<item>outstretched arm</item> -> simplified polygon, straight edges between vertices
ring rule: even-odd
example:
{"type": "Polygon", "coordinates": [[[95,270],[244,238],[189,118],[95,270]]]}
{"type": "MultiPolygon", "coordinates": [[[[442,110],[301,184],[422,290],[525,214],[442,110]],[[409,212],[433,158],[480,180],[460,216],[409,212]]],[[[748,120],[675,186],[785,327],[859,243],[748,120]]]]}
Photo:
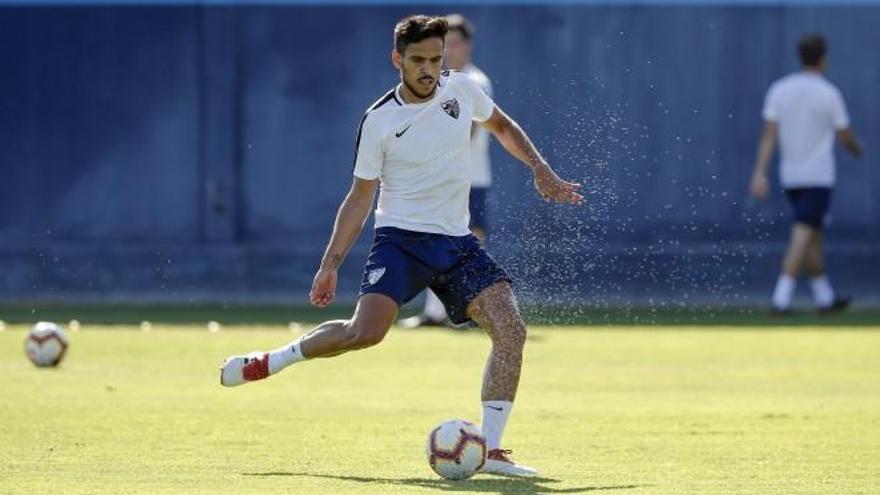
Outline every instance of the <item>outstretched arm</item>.
{"type": "Polygon", "coordinates": [[[552,170],[520,126],[500,109],[496,106],[490,118],[482,123],[496,138],[509,153],[524,163],[533,171],[536,188],[544,199],[563,203],[579,204],[583,202],[583,197],[578,191],[582,186],[577,183],[564,181],[552,170]]]}
{"type": "Polygon", "coordinates": [[[352,246],[361,233],[362,229],[372,207],[374,195],[378,184],[378,180],[366,180],[355,177],[351,189],[342,203],[338,211],[331,238],[321,262],[320,268],[315,276],[310,294],[310,301],[314,306],[325,307],[334,300],[337,281],[337,271],[352,246]]]}
{"type": "Polygon", "coordinates": [[[775,150],[778,130],[778,123],[771,121],[767,121],[760,139],[750,187],[751,193],[759,199],[763,199],[767,196],[769,188],[767,178],[767,173],[770,161],[775,150]]]}

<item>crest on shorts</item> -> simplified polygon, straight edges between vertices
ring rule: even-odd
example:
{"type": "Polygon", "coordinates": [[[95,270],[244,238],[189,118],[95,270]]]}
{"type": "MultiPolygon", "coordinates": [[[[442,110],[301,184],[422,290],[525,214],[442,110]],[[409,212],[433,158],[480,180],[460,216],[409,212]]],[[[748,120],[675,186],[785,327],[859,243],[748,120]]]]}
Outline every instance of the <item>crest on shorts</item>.
{"type": "Polygon", "coordinates": [[[453,98],[441,104],[441,108],[449,115],[454,119],[458,119],[460,112],[460,108],[457,99],[453,98]]]}
{"type": "Polygon", "coordinates": [[[369,271],[367,277],[369,285],[372,285],[378,282],[384,274],[386,270],[385,267],[381,267],[369,271]]]}

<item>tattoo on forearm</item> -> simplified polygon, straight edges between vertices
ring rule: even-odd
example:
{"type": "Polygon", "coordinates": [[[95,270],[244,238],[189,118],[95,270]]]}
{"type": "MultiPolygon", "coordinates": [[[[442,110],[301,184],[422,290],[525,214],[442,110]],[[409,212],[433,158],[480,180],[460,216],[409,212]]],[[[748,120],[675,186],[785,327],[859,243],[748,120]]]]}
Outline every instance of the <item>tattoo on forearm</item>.
{"type": "Polygon", "coordinates": [[[342,263],[343,259],[342,255],[333,253],[335,254],[330,254],[326,256],[321,265],[323,267],[335,269],[339,267],[342,263]]]}

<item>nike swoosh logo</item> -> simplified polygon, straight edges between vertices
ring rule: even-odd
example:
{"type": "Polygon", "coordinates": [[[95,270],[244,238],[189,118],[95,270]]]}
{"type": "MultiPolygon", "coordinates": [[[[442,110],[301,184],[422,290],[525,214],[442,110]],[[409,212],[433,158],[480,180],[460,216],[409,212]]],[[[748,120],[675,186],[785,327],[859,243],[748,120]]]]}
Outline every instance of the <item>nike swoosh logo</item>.
{"type": "Polygon", "coordinates": [[[406,133],[409,128],[410,128],[412,124],[408,124],[404,129],[400,131],[395,133],[395,135],[398,139],[400,137],[405,133],[406,133]]]}
{"type": "Polygon", "coordinates": [[[486,406],[489,407],[489,408],[498,411],[503,411],[503,407],[497,407],[489,405],[486,406]]]}

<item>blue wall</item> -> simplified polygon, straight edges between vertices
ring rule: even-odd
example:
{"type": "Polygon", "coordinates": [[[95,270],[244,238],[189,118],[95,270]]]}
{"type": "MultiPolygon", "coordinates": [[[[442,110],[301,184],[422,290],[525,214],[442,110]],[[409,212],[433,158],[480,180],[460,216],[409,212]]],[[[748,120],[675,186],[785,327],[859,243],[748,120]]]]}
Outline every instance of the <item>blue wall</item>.
{"type": "MultiPolygon", "coordinates": [[[[873,49],[880,45],[880,6],[787,6],[537,5],[416,8],[401,6],[126,6],[0,7],[0,236],[0,299],[71,297],[177,299],[303,298],[329,233],[335,210],[349,185],[354,134],[362,111],[396,82],[389,58],[392,23],[412,11],[462,11],[478,25],[476,60],[493,79],[498,103],[520,121],[561,174],[586,183],[589,204],[581,208],[545,205],[537,199],[525,170],[496,147],[493,152],[497,185],[490,198],[495,228],[490,248],[518,278],[521,294],[533,301],[651,302],[684,303],[697,300],[731,304],[764,299],[773,281],[788,228],[788,208],[779,192],[766,204],[746,200],[764,92],[772,80],[796,68],[793,44],[806,31],[821,31],[830,38],[831,78],[844,91],[856,132],[868,142],[868,156],[861,161],[839,156],[839,183],[828,231],[831,273],[842,289],[879,299],[880,179],[872,144],[880,132],[880,60],[873,49]]],[[[340,295],[352,298],[369,238],[366,233],[346,264],[340,295]]]]}

